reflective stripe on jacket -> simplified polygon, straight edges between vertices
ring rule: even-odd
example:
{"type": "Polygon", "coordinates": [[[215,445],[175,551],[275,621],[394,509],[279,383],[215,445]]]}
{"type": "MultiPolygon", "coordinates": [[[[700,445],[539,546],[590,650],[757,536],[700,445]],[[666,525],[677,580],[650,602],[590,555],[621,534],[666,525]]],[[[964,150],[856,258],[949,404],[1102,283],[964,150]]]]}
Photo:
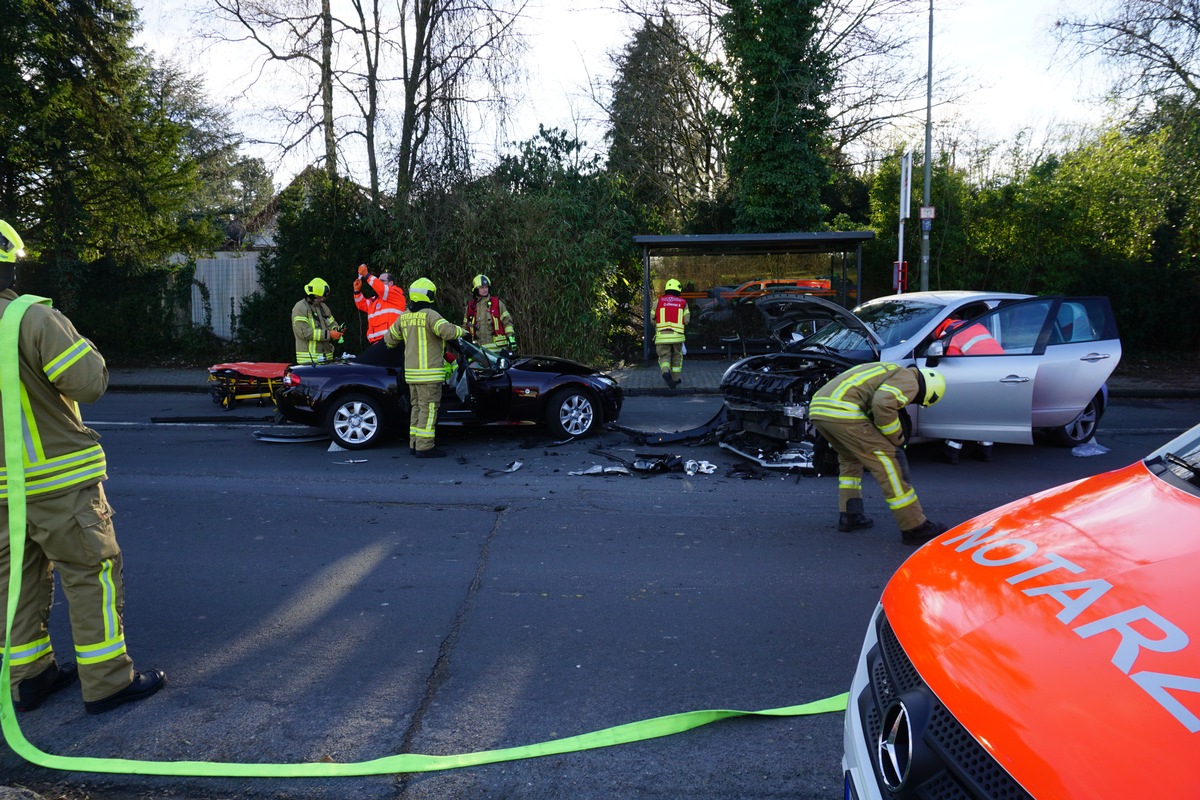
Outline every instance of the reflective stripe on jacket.
{"type": "Polygon", "coordinates": [[[690,320],[690,313],[686,299],[676,295],[664,294],[658,300],[655,311],[655,324],[656,328],[655,343],[661,343],[665,344],[682,342],[685,340],[684,327],[690,320]]]}
{"type": "Polygon", "coordinates": [[[874,362],[853,367],[836,376],[815,393],[809,405],[810,418],[838,421],[870,420],[892,443],[899,444],[904,440],[898,413],[915,399],[919,390],[918,378],[913,370],[890,363],[874,362]]]}
{"type": "Polygon", "coordinates": [[[390,328],[385,332],[384,341],[390,349],[403,342],[405,347],[405,364],[404,375],[406,383],[413,384],[439,383],[445,379],[445,342],[463,336],[463,328],[446,320],[434,309],[426,307],[413,311],[408,311],[400,315],[390,328]]]}
{"type": "MultiPolygon", "coordinates": [[[[29,297],[31,302],[21,319],[18,335],[21,424],[26,491],[28,496],[50,497],[97,483],[106,478],[106,458],[97,433],[82,423],[78,402],[93,402],[101,397],[109,384],[105,360],[86,338],[82,337],[67,318],[52,308],[50,299],[29,297]]],[[[10,289],[0,293],[0,319],[18,295],[10,289]]],[[[0,506],[7,506],[8,471],[0,467],[0,506]]],[[[4,422],[0,417],[0,440],[4,435],[4,422]]]]}
{"type": "Polygon", "coordinates": [[[964,328],[954,331],[949,341],[946,351],[946,355],[982,355],[1001,354],[1005,352],[999,343],[991,334],[987,327],[979,323],[974,323],[964,328]]]}

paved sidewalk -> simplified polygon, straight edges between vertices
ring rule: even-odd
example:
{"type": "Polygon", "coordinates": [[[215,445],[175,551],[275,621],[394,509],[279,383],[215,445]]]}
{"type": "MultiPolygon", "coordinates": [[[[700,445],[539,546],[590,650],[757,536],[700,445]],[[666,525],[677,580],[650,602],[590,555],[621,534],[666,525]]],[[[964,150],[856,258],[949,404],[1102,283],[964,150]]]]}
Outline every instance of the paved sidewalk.
{"type": "MultiPolygon", "coordinates": [[[[685,394],[718,394],[721,378],[733,361],[721,358],[693,358],[685,361],[681,386],[675,390],[668,390],[656,365],[621,367],[609,372],[619,383],[627,396],[685,394]]],[[[211,385],[207,369],[152,368],[110,368],[110,389],[116,391],[154,391],[209,392],[211,385]]],[[[1119,368],[1109,381],[1110,396],[1115,397],[1138,398],[1200,398],[1200,373],[1174,374],[1160,379],[1119,368]]]]}

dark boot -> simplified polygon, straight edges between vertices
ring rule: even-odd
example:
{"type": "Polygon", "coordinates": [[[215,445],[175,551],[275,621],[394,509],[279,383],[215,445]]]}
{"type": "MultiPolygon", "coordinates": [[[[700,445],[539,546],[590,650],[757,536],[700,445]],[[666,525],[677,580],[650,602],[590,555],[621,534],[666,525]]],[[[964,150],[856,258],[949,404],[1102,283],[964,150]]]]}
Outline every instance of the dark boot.
{"type": "Polygon", "coordinates": [[[946,462],[955,465],[959,464],[962,446],[962,443],[958,442],[952,443],[948,440],[944,443],[942,452],[943,458],[946,462]]]}
{"type": "Polygon", "coordinates": [[[52,694],[73,683],[77,677],[77,666],[69,661],[60,666],[53,660],[49,667],[34,677],[23,680],[17,684],[17,697],[14,703],[15,709],[20,712],[27,712],[36,709],[52,694]]]}
{"type": "Polygon", "coordinates": [[[847,501],[847,510],[839,514],[838,531],[847,532],[873,527],[873,519],[865,514],[862,498],[853,498],[847,501]]]}
{"type": "Polygon", "coordinates": [[[145,673],[135,671],[133,680],[128,687],[106,698],[95,701],[85,701],[85,711],[90,714],[99,714],[112,710],[125,703],[137,701],[148,697],[156,692],[164,686],[166,682],[165,674],[160,670],[150,670],[145,673]]]}
{"type": "Polygon", "coordinates": [[[916,546],[920,545],[934,538],[947,530],[946,526],[926,519],[922,524],[910,530],[902,531],[902,542],[907,545],[916,546]]]}
{"type": "Polygon", "coordinates": [[[670,372],[663,372],[662,375],[663,380],[669,389],[673,389],[674,385],[672,381],[670,372]]]}
{"type": "Polygon", "coordinates": [[[980,444],[977,456],[981,461],[987,462],[991,462],[993,458],[993,446],[990,442],[985,444],[980,444]]]}

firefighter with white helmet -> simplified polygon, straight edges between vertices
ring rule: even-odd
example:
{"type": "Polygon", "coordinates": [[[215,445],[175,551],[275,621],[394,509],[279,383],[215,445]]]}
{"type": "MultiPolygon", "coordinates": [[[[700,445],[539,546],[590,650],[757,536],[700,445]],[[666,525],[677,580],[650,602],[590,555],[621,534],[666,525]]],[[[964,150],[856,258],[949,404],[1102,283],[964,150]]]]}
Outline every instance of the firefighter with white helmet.
{"type": "Polygon", "coordinates": [[[83,424],[77,404],[95,402],[108,387],[108,372],[104,358],[46,298],[15,293],[15,259],[24,252],[21,238],[8,223],[0,220],[0,232],[8,244],[0,248],[0,344],[7,350],[0,353],[0,398],[10,389],[20,397],[17,421],[0,418],[0,440],[15,436],[22,442],[25,464],[5,463],[0,475],[0,585],[7,586],[11,567],[10,528],[12,477],[24,469],[24,553],[20,592],[12,624],[10,684],[14,705],[18,712],[31,711],[79,678],[86,712],[99,713],[148,697],[166,684],[161,670],[136,671],[127,652],[122,615],[124,603],[123,563],[102,481],[106,479],[106,458],[97,434],[83,424]],[[69,607],[75,662],[57,661],[48,630],[56,571],[69,607]]]}
{"type": "Polygon", "coordinates": [[[946,531],[946,527],[927,518],[909,481],[900,448],[905,438],[900,417],[902,410],[911,403],[930,406],[939,401],[946,392],[946,380],[940,372],[929,368],[903,367],[889,363],[873,362],[852,367],[833,378],[814,394],[808,409],[809,416],[817,430],[837,453],[839,462],[839,530],[846,532],[871,527],[874,521],[864,513],[861,487],[864,468],[875,478],[900,528],[904,544],[918,545],[946,531]]]}
{"type": "Polygon", "coordinates": [[[343,338],[342,327],[338,325],[325,301],[330,291],[329,285],[322,278],[314,278],[304,287],[305,297],[296,303],[292,311],[292,328],[295,338],[296,364],[315,364],[333,360],[334,354],[334,344],[343,338]]]}
{"type": "Polygon", "coordinates": [[[479,274],[474,277],[472,284],[472,294],[466,308],[463,326],[466,330],[469,338],[489,352],[498,353],[502,350],[507,350],[513,353],[517,353],[517,343],[511,314],[502,300],[492,292],[491,281],[487,275],[479,274]]]}
{"type": "Polygon", "coordinates": [[[430,279],[422,277],[410,286],[408,294],[408,310],[402,313],[385,333],[384,340],[388,348],[394,348],[403,342],[405,350],[404,378],[409,388],[411,406],[409,439],[410,453],[419,458],[443,457],[445,453],[435,447],[435,433],[438,410],[441,402],[442,384],[446,376],[445,342],[464,336],[464,329],[446,320],[432,307],[436,294],[436,287],[430,279]]]}
{"type": "Polygon", "coordinates": [[[674,390],[681,382],[685,336],[684,328],[691,318],[687,300],[681,297],[681,283],[675,279],[666,280],[664,294],[658,298],[654,314],[655,324],[655,342],[660,372],[667,387],[674,390]]]}

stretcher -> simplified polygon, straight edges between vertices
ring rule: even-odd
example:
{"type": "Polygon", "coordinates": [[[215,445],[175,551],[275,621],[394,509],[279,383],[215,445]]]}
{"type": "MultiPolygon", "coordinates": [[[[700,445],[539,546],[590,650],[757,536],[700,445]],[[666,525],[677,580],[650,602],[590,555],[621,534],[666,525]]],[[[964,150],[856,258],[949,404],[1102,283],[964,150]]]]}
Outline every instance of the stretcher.
{"type": "Polygon", "coordinates": [[[283,384],[284,373],[290,365],[286,363],[260,362],[230,362],[210,366],[209,371],[210,392],[213,402],[228,410],[232,408],[239,402],[253,400],[260,406],[274,405],[276,392],[283,384]]]}

